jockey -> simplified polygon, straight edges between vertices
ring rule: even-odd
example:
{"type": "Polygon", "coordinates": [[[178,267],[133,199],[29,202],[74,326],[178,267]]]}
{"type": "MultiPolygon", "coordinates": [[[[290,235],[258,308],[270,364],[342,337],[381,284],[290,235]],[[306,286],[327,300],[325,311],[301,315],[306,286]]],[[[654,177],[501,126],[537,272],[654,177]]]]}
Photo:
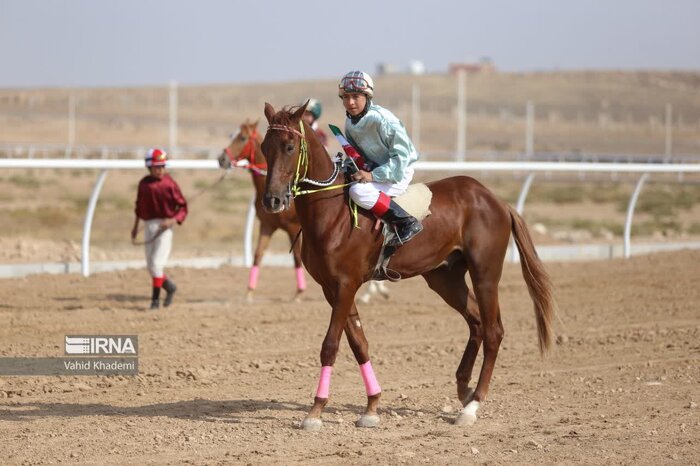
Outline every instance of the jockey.
{"type": "Polygon", "coordinates": [[[303,116],[304,121],[311,126],[319,140],[326,149],[328,149],[328,136],[320,127],[318,120],[322,113],[322,105],[317,99],[309,98],[307,106],[303,116]]]}
{"type": "Polygon", "coordinates": [[[423,230],[422,224],[397,204],[392,198],[405,192],[414,175],[412,165],[418,158],[418,154],[410,139],[402,122],[390,111],[373,103],[374,85],[372,78],[366,73],[359,71],[351,71],[342,78],[339,85],[339,95],[346,110],[345,132],[348,140],[364,157],[370,171],[360,169],[352,178],[359,183],[353,184],[349,190],[350,196],[357,205],[371,211],[384,222],[395,229],[396,238],[389,242],[389,246],[401,246],[423,230]]]}
{"type": "Polygon", "coordinates": [[[152,297],[150,309],[158,309],[160,305],[160,294],[161,288],[165,289],[167,294],[163,306],[168,307],[172,302],[177,287],[173,281],[165,275],[164,269],[172,248],[173,231],[172,227],[176,224],[182,224],[188,214],[187,203],[177,183],[166,171],[168,156],[166,152],[157,148],[148,151],[144,162],[150,174],[141,179],[138,186],[135,213],[135,220],[131,233],[132,240],[136,239],[140,219],[145,223],[145,252],[148,270],[152,278],[152,297]]]}

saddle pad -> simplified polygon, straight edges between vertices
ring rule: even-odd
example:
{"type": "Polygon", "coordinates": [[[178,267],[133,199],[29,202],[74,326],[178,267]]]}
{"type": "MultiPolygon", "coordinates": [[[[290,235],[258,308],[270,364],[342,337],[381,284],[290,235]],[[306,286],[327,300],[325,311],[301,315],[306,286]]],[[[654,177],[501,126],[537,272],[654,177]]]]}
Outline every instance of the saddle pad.
{"type": "Polygon", "coordinates": [[[430,210],[429,209],[432,198],[432,193],[428,187],[423,183],[410,184],[405,193],[394,198],[394,201],[410,214],[419,220],[422,220],[430,214],[430,210]]]}

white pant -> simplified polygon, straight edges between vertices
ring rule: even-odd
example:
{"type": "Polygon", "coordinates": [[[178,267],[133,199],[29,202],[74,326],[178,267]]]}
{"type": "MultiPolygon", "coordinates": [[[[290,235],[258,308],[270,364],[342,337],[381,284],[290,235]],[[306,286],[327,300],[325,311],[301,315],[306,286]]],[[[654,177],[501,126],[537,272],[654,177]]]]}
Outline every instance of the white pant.
{"type": "Polygon", "coordinates": [[[364,183],[356,183],[350,186],[349,191],[350,196],[357,205],[368,210],[374,207],[379,197],[380,191],[385,193],[391,197],[399,196],[405,192],[413,178],[414,172],[413,167],[407,167],[401,182],[393,184],[389,183],[370,182],[364,183]]]}
{"type": "Polygon", "coordinates": [[[153,219],[145,221],[144,239],[146,243],[145,246],[145,252],[148,270],[152,277],[164,277],[164,268],[170,254],[172,246],[172,240],[173,234],[172,227],[162,232],[153,240],[152,240],[160,230],[159,225],[165,219],[153,219]]]}

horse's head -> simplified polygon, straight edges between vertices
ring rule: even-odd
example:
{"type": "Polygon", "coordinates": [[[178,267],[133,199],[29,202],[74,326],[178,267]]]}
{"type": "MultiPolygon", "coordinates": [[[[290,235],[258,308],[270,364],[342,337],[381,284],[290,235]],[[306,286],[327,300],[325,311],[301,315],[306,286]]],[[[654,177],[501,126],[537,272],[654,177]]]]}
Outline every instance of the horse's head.
{"type": "Polygon", "coordinates": [[[256,147],[255,143],[261,139],[257,130],[258,121],[252,122],[247,120],[240,125],[239,131],[231,135],[231,139],[229,145],[223,150],[218,158],[220,168],[228,169],[232,167],[245,167],[251,164],[264,164],[264,160],[255,160],[256,147]]]}
{"type": "Polygon", "coordinates": [[[265,192],[263,199],[263,204],[268,211],[275,213],[279,212],[290,207],[291,195],[291,187],[299,166],[299,160],[302,144],[307,144],[302,133],[301,120],[307,104],[301,106],[297,108],[284,108],[277,113],[269,103],[266,103],[264,112],[269,124],[267,132],[262,143],[262,150],[268,162],[268,173],[265,192]]]}

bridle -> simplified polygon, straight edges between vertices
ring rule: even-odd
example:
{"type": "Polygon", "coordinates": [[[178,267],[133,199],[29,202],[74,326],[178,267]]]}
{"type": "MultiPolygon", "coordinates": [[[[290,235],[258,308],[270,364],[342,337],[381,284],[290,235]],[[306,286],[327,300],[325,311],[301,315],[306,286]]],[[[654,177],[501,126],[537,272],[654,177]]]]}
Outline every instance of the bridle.
{"type": "Polygon", "coordinates": [[[306,140],[304,124],[301,120],[299,123],[300,130],[284,125],[278,124],[270,124],[268,128],[268,132],[272,130],[287,132],[295,135],[300,138],[300,144],[298,160],[294,180],[289,182],[287,197],[292,199],[299,196],[327,190],[342,188],[348,184],[333,185],[341,171],[342,162],[339,158],[334,161],[334,169],[330,177],[325,180],[314,180],[306,177],[308,170],[309,161],[308,154],[308,144],[306,140]],[[299,184],[307,184],[319,187],[322,189],[301,190],[299,184]]]}
{"type": "Polygon", "coordinates": [[[255,175],[262,176],[267,176],[267,162],[257,163],[255,161],[255,156],[256,150],[255,145],[255,141],[258,137],[258,133],[256,129],[252,134],[250,134],[246,143],[239,154],[235,156],[232,151],[230,145],[226,147],[224,151],[230,159],[232,166],[236,166],[237,163],[246,160],[250,163],[245,167],[255,175]]]}

